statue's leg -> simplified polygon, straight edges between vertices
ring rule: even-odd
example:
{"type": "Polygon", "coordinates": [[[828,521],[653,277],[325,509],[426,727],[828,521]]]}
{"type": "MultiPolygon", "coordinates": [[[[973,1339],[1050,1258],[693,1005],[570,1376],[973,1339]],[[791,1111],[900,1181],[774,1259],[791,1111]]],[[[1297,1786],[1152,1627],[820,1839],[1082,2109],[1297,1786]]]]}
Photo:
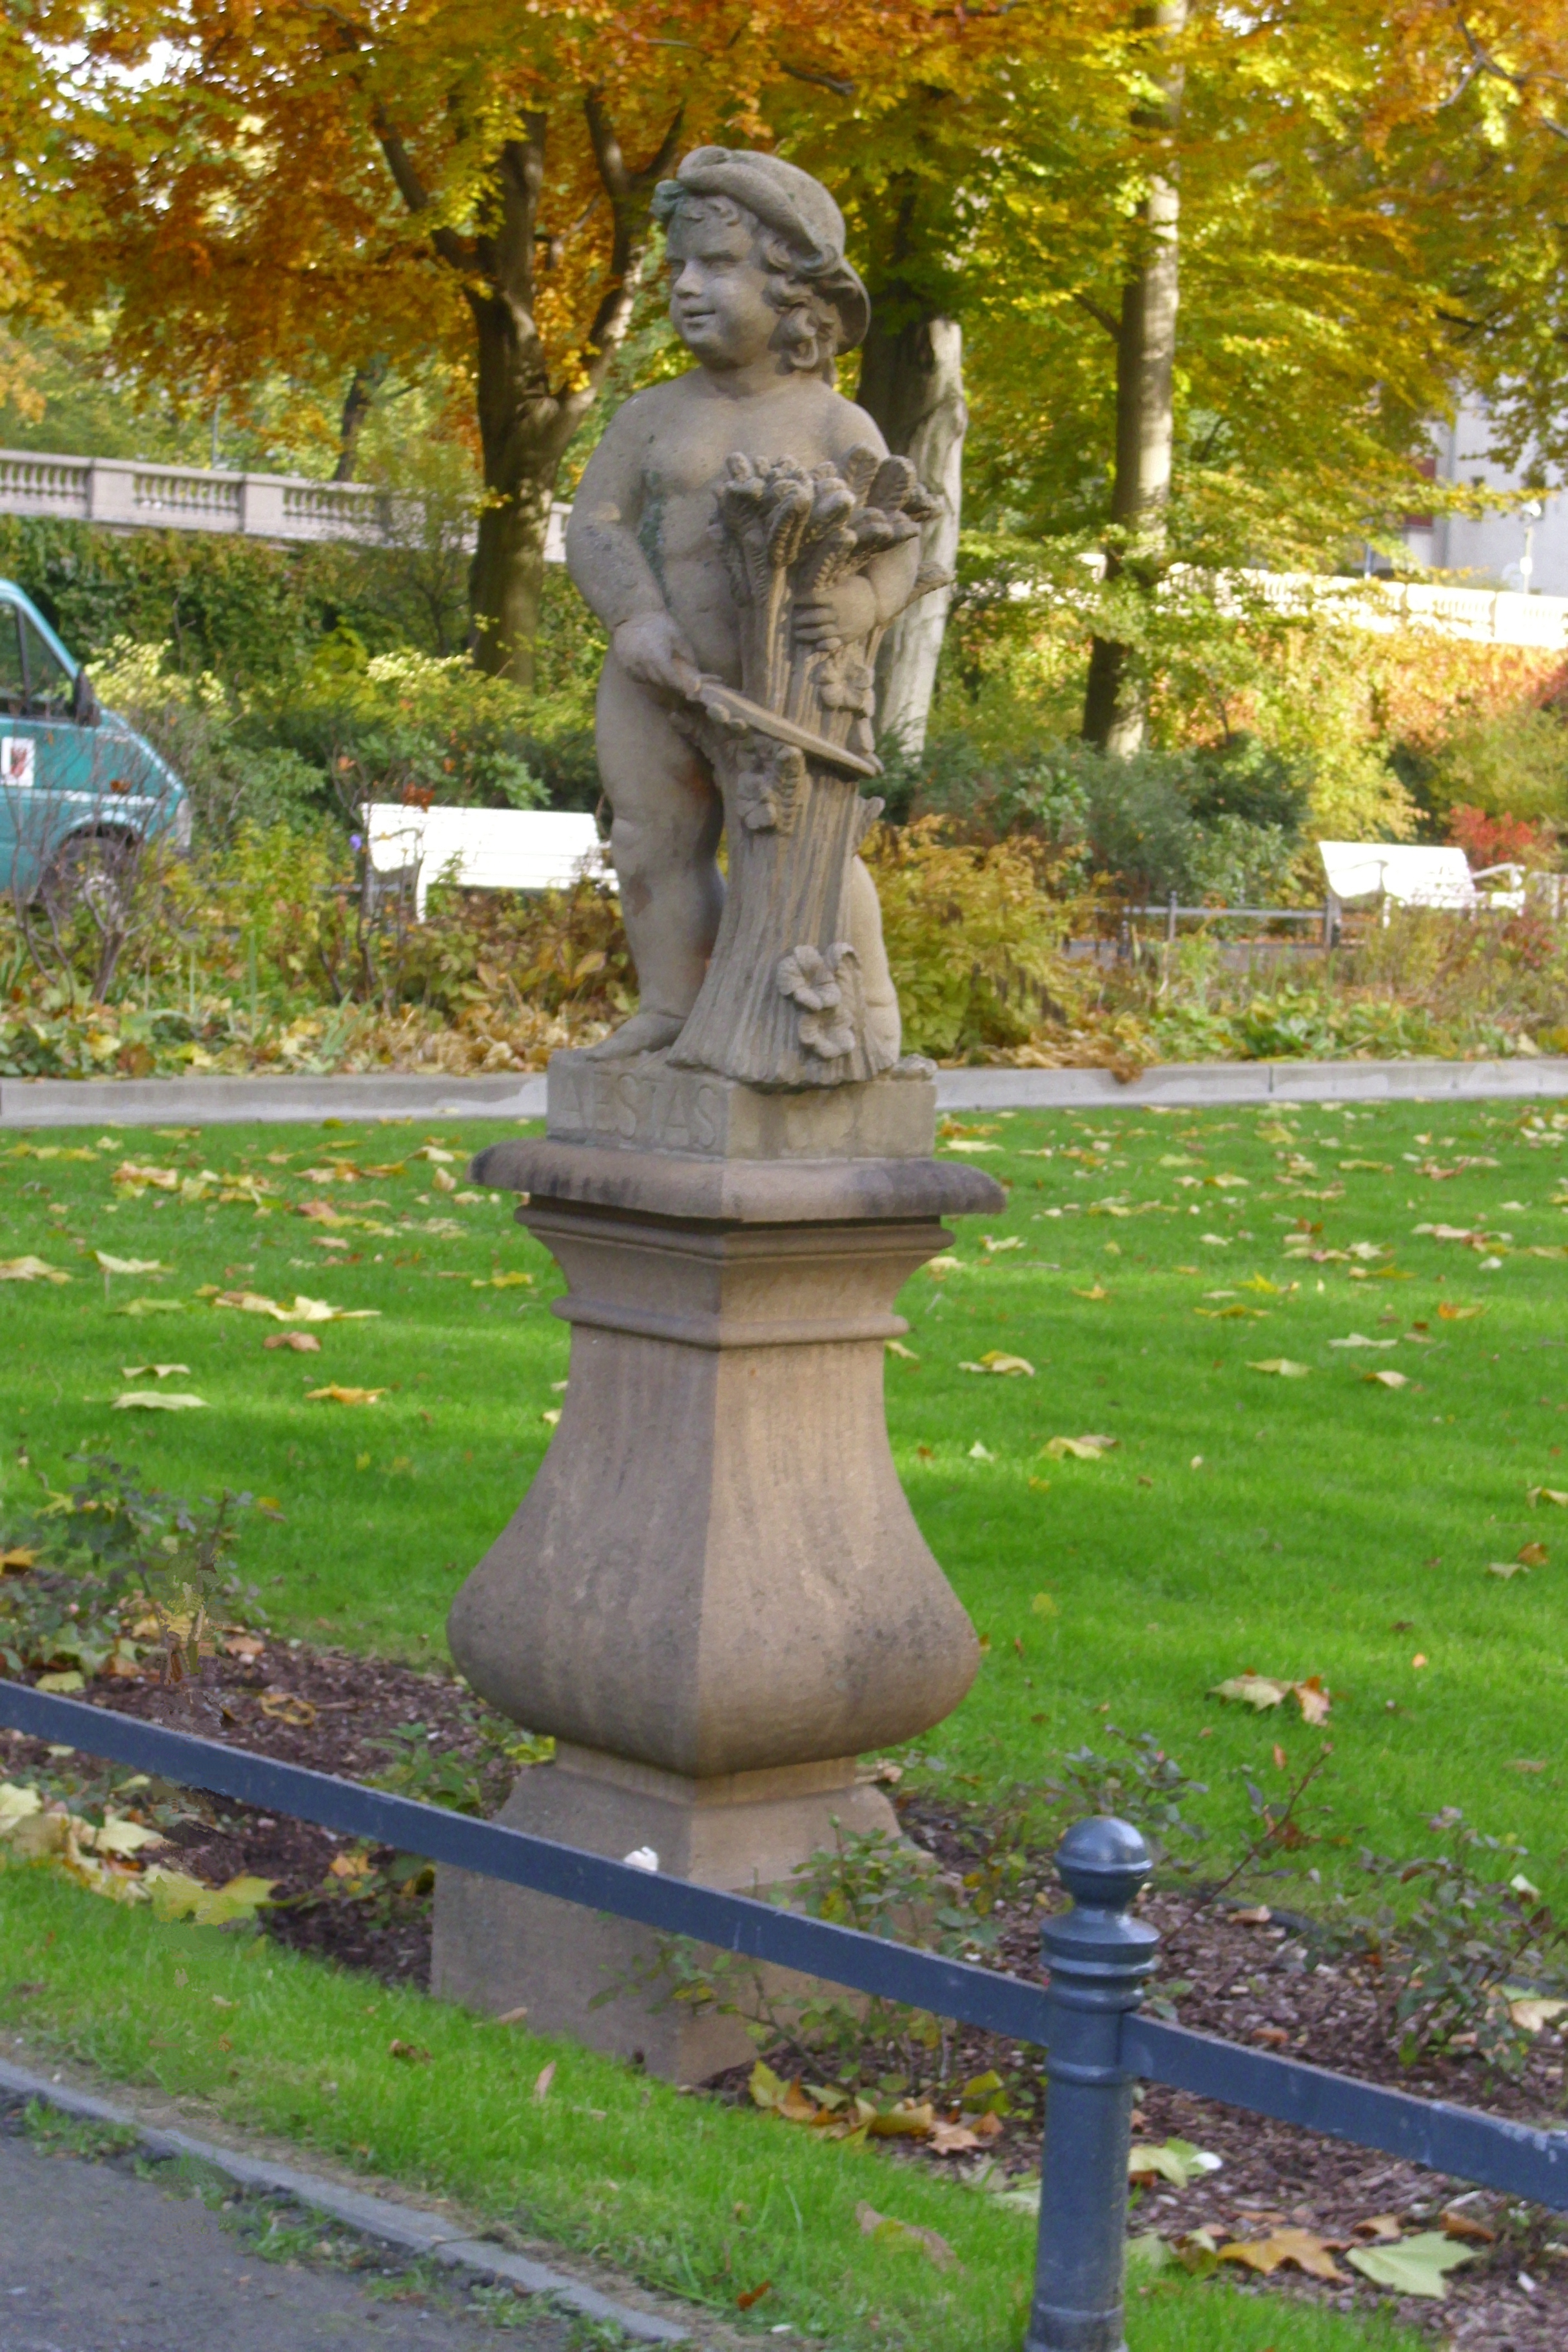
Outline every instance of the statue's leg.
{"type": "Polygon", "coordinates": [[[723,885],[715,858],[722,824],[722,802],[703,759],[675,729],[668,710],[627,675],[611,652],[605,660],[596,704],[596,743],[601,779],[612,810],[611,853],[618,878],[622,915],[639,982],[639,1011],[591,1051],[600,1058],[611,1058],[667,1046],[679,1034],[701,987],[722,912],[723,885]]]}
{"type": "Polygon", "coordinates": [[[863,861],[857,856],[851,863],[847,900],[847,924],[850,941],[855,950],[862,986],[868,1045],[875,1044],[886,1049],[889,1066],[898,1059],[900,1045],[900,1007],[885,950],[878,894],[871,875],[863,861]]]}

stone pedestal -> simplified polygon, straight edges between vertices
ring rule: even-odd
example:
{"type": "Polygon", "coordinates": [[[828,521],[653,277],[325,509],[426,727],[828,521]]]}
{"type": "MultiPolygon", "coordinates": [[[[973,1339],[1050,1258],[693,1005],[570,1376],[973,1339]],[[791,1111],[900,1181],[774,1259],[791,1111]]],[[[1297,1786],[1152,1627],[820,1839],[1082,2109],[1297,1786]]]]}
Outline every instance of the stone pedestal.
{"type": "MultiPolygon", "coordinates": [[[[570,1380],[553,1443],[520,1510],[460,1591],[448,1621],[452,1653],[478,1691],[517,1722],[565,1742],[556,1765],[525,1771],[501,1818],[618,1857],[647,1844],[677,1874],[746,1891],[777,1883],[844,1827],[890,1826],[886,1801],[854,1783],[854,1757],[930,1728],[963,1699],[979,1663],[973,1630],[914,1524],[888,1447],[882,1392],[884,1342],[908,1328],[891,1304],[907,1276],[948,1243],[942,1214],[994,1211],[1004,1196],[980,1171],[930,1158],[934,1088],[919,1073],[803,1101],[670,1071],[657,1055],[621,1066],[562,1056],[552,1069],[551,1136],[492,1147],[474,1165],[478,1181],[530,1195],[518,1216],[555,1255],[571,1286],[554,1309],[574,1326],[570,1380]],[[673,1112],[688,1139],[684,1152],[648,1147],[673,1112]]],[[[621,2000],[592,2011],[586,2004],[638,1949],[644,1934],[552,1901],[444,1875],[438,1890],[435,1990],[495,2011],[526,2004],[532,2018],[689,2080],[746,2052],[621,2000]]]]}

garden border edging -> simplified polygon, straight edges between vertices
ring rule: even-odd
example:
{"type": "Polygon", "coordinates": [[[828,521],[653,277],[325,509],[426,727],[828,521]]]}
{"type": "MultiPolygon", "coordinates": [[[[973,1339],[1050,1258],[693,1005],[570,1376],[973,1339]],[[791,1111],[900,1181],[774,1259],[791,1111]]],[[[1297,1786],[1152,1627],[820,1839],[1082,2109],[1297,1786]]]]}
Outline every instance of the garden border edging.
{"type": "Polygon", "coordinates": [[[617,2301],[577,2279],[474,2238],[431,2212],[368,2194],[295,2167],[264,2159],[176,2130],[150,2125],[132,2111],[0,2060],[0,2093],[43,2102],[72,2116],[110,2125],[134,2134],[142,2148],[155,2157],[194,2158],[208,2164],[247,2188],[284,2195],[364,2235],[517,2287],[527,2295],[549,2295],[593,2320],[612,2322],[632,2338],[652,2344],[692,2343],[694,2330],[617,2301]]]}
{"type": "MultiPolygon", "coordinates": [[[[1191,1108],[1265,1103],[1510,1099],[1568,1097],[1568,1056],[1479,1061],[1411,1060],[1157,1064],[1123,1082],[1110,1069],[973,1066],[937,1070],[938,1108],[943,1111],[1064,1108],[1191,1108]]],[[[177,1119],[203,1125],[448,1118],[543,1118],[547,1087],[543,1073],[463,1076],[386,1072],[340,1076],[203,1076],[160,1079],[5,1079],[0,1082],[0,1129],[90,1125],[150,1126],[177,1119]]]]}

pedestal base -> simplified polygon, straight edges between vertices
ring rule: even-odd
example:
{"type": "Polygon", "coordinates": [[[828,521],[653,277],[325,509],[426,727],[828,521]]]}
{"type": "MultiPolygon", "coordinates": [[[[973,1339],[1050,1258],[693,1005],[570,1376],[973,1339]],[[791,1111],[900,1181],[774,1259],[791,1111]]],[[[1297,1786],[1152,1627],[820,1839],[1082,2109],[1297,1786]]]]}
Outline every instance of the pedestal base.
{"type": "MultiPolygon", "coordinates": [[[[755,2054],[742,2021],[662,2000],[658,1988],[622,1990],[596,2007],[594,1996],[623,1985],[656,1962],[660,1938],[653,1930],[552,1898],[443,1868],[437,1889],[432,1989],[438,1996],[497,2015],[523,2006],[535,2031],[567,2033],[594,2048],[637,2060],[660,2077],[696,2083],[755,2054]]],[[[853,1759],[699,1780],[565,1745],[553,1765],[524,1770],[499,1818],[508,1825],[621,1860],[640,1847],[653,1850],[665,1872],[727,1891],[764,1896],[817,1850],[833,1845],[836,1822],[846,1834],[896,1831],[894,1810],[874,1784],[856,1784],[853,1759]]],[[[771,1969],[764,1973],[773,1998],[804,1998],[816,1990],[810,1979],[771,1969]]]]}

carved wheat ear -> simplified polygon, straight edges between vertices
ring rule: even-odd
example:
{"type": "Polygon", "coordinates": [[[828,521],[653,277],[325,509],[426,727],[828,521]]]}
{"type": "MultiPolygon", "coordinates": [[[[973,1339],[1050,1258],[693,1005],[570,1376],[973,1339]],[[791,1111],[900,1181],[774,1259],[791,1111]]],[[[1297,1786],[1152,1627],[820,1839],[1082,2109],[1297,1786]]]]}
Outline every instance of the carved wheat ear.
{"type": "Polygon", "coordinates": [[[882,466],[887,463],[900,464],[908,461],[881,459],[876,451],[865,445],[858,445],[847,453],[838,470],[858,503],[867,499],[882,466]]]}

